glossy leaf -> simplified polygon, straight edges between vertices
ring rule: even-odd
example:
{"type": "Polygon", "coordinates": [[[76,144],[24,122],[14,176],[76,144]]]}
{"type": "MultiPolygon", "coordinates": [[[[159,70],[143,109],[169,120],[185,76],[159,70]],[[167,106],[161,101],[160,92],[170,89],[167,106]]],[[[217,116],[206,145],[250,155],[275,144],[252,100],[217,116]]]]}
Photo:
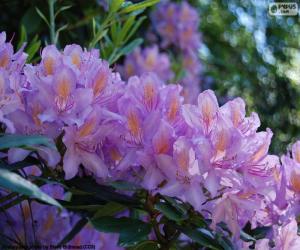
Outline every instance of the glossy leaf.
{"type": "Polygon", "coordinates": [[[40,145],[48,147],[54,149],[56,149],[54,142],[49,138],[43,136],[35,135],[26,136],[26,135],[6,134],[0,137],[0,150],[12,148],[22,148],[30,146],[35,146],[40,145]]]}
{"type": "Polygon", "coordinates": [[[119,245],[123,247],[127,247],[137,245],[141,240],[145,240],[151,231],[151,225],[140,220],[124,217],[119,218],[109,217],[101,217],[99,218],[91,220],[92,225],[98,230],[102,232],[115,233],[120,233],[119,241],[119,245]]]}
{"type": "Polygon", "coordinates": [[[142,188],[138,185],[134,183],[123,181],[113,181],[115,182],[111,182],[107,184],[113,187],[118,190],[120,190],[135,191],[140,189],[142,188]]]}
{"type": "Polygon", "coordinates": [[[23,178],[19,175],[2,168],[0,168],[0,186],[15,192],[35,198],[44,202],[58,207],[62,209],[62,206],[54,199],[42,191],[38,186],[23,178]]]}
{"type": "Polygon", "coordinates": [[[167,203],[159,202],[159,203],[155,205],[155,209],[156,209],[166,216],[169,219],[176,221],[180,221],[186,219],[187,219],[187,214],[182,213],[179,211],[174,207],[167,203]]]}

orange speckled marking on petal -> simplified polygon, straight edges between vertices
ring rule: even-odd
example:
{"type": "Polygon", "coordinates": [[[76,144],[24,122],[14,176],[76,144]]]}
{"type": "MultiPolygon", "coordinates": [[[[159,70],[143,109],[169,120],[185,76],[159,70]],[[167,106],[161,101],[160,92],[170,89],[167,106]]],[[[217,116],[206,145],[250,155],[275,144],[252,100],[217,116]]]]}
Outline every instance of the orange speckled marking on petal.
{"type": "Polygon", "coordinates": [[[26,204],[22,205],[22,208],[25,220],[29,219],[30,217],[30,208],[28,204],[29,203],[24,203],[26,204]]]}
{"type": "Polygon", "coordinates": [[[41,112],[42,111],[40,105],[38,104],[34,105],[33,104],[32,113],[32,117],[35,124],[35,125],[40,126],[42,125],[42,123],[38,116],[41,112]]]}
{"type": "Polygon", "coordinates": [[[79,135],[80,137],[84,137],[90,134],[91,134],[94,129],[96,125],[96,121],[95,119],[91,119],[89,120],[84,124],[83,124],[79,130],[79,135]]]}
{"type": "Polygon", "coordinates": [[[188,150],[182,150],[184,151],[180,152],[178,159],[178,164],[182,170],[186,171],[188,170],[189,162],[189,154],[188,150]]]}
{"type": "Polygon", "coordinates": [[[156,146],[156,152],[159,154],[164,154],[168,152],[169,150],[169,144],[166,140],[162,139],[163,140],[160,140],[158,144],[156,146]]]}
{"type": "Polygon", "coordinates": [[[182,7],[181,19],[183,22],[189,20],[191,12],[190,14],[190,12],[188,8],[184,7],[183,9],[182,7]]]}
{"type": "Polygon", "coordinates": [[[113,160],[117,162],[119,162],[122,158],[122,157],[119,151],[115,148],[114,148],[110,150],[110,154],[112,159],[113,160]]]}
{"type": "Polygon", "coordinates": [[[46,75],[50,75],[53,74],[54,71],[55,59],[49,56],[45,58],[44,58],[43,62],[46,73],[46,75]]]}
{"type": "Polygon", "coordinates": [[[298,147],[300,146],[296,147],[295,154],[295,159],[299,164],[300,162],[300,147],[298,147]]]}
{"type": "Polygon", "coordinates": [[[95,79],[93,86],[93,92],[94,96],[96,96],[100,94],[106,86],[107,84],[108,79],[108,75],[103,72],[99,72],[101,73],[98,73],[95,79]]]}
{"type": "Polygon", "coordinates": [[[44,225],[44,231],[47,232],[52,228],[55,222],[53,215],[50,213],[49,213],[45,224],[44,225]]]}
{"type": "Polygon", "coordinates": [[[0,59],[0,67],[4,67],[3,68],[7,67],[7,65],[8,65],[10,60],[9,55],[8,53],[4,53],[4,54],[0,59]]]}
{"type": "Polygon", "coordinates": [[[134,75],[134,67],[131,63],[127,63],[125,67],[126,74],[127,76],[131,76],[134,75]]]}
{"type": "Polygon", "coordinates": [[[132,111],[130,112],[129,113],[127,118],[128,124],[128,126],[130,131],[133,136],[138,137],[140,133],[141,127],[140,128],[140,123],[136,113],[132,111]]]}
{"type": "Polygon", "coordinates": [[[294,170],[291,174],[290,180],[292,187],[295,192],[300,192],[300,176],[295,173],[295,172],[294,170]]]}
{"type": "Polygon", "coordinates": [[[234,106],[232,106],[232,120],[235,127],[237,127],[239,124],[241,119],[241,115],[239,111],[238,107],[234,106]]]}
{"type": "Polygon", "coordinates": [[[253,194],[252,192],[248,192],[240,194],[237,196],[242,199],[246,199],[250,198],[253,194]]]}
{"type": "Polygon", "coordinates": [[[149,54],[147,57],[145,62],[146,64],[149,68],[153,68],[155,65],[155,60],[156,62],[155,58],[155,54],[151,53],[153,54],[149,54]]]}
{"type": "Polygon", "coordinates": [[[147,83],[146,85],[145,83],[144,90],[144,96],[145,102],[147,105],[147,106],[151,108],[153,105],[153,101],[155,93],[154,87],[152,83],[147,83]]]}
{"type": "Polygon", "coordinates": [[[177,98],[175,97],[173,97],[171,101],[170,108],[169,106],[168,119],[172,121],[175,119],[175,118],[179,109],[179,103],[177,98]]]}
{"type": "Polygon", "coordinates": [[[275,168],[274,167],[273,174],[274,178],[277,183],[279,183],[280,179],[280,173],[279,169],[275,168]]]}
{"type": "Polygon", "coordinates": [[[228,146],[229,141],[228,134],[224,129],[221,129],[221,130],[218,134],[216,146],[217,151],[223,152],[225,151],[227,146],[228,146]]]}
{"type": "Polygon", "coordinates": [[[75,53],[73,53],[71,57],[72,61],[72,63],[78,67],[79,67],[81,62],[81,58],[79,54],[75,53]]]}
{"type": "Polygon", "coordinates": [[[210,123],[212,119],[214,114],[213,113],[214,107],[213,109],[213,104],[209,98],[205,98],[203,101],[202,105],[201,110],[204,120],[208,123],[210,123]]]}
{"type": "Polygon", "coordinates": [[[168,24],[164,27],[164,29],[165,33],[169,35],[170,36],[172,36],[174,32],[174,29],[172,25],[168,24]]]}
{"type": "Polygon", "coordinates": [[[65,101],[68,98],[71,92],[71,84],[70,79],[65,75],[61,75],[63,76],[59,79],[58,88],[58,92],[59,96],[63,98],[65,101]]]}
{"type": "Polygon", "coordinates": [[[264,144],[260,146],[258,150],[256,152],[251,158],[252,161],[255,162],[259,160],[265,155],[268,148],[268,144],[266,143],[264,143],[264,144]]]}

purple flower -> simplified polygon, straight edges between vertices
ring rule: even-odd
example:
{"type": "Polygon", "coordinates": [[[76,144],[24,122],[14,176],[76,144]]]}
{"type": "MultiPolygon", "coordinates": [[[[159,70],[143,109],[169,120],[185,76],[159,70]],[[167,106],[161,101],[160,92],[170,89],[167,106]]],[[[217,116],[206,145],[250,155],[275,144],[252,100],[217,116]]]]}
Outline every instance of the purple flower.
{"type": "Polygon", "coordinates": [[[152,20],[154,27],[159,34],[162,38],[162,46],[165,47],[171,44],[178,46],[183,50],[188,49],[198,49],[200,41],[200,37],[198,31],[199,19],[197,11],[186,2],[184,1],[179,4],[166,1],[158,6],[158,9],[154,12],[152,16],[152,20]]]}
{"type": "MultiPolygon", "coordinates": [[[[13,239],[21,245],[26,245],[43,244],[41,245],[58,244],[63,238],[67,232],[71,230],[71,219],[66,211],[61,212],[55,207],[45,205],[35,202],[28,203],[27,201],[23,201],[23,202],[5,211],[0,211],[0,224],[1,228],[5,228],[4,235],[9,238],[4,239],[13,239]]],[[[42,187],[43,191],[58,199],[63,199],[64,192],[60,186],[55,185],[47,185],[42,187]]],[[[8,241],[13,245],[16,245],[15,242],[8,241]]],[[[6,193],[1,192],[3,196],[6,193]]]]}
{"type": "Polygon", "coordinates": [[[65,173],[65,178],[69,179],[75,176],[78,172],[79,165],[82,164],[86,169],[95,174],[96,177],[100,177],[104,178],[108,176],[108,172],[107,167],[102,160],[99,155],[99,145],[101,141],[101,136],[100,123],[98,109],[94,109],[89,115],[81,126],[75,126],[77,125],[69,126],[64,128],[65,134],[63,138],[63,141],[67,148],[67,150],[64,156],[63,165],[65,173]]]}
{"type": "MultiPolygon", "coordinates": [[[[295,250],[299,249],[300,245],[300,237],[297,232],[298,232],[298,227],[297,222],[295,218],[291,218],[293,219],[288,223],[284,225],[280,226],[274,226],[273,229],[273,235],[272,240],[274,241],[275,247],[271,249],[278,250],[295,250]]],[[[256,248],[255,249],[261,250],[266,249],[267,246],[268,248],[269,239],[261,239],[263,240],[259,240],[256,244],[256,248]]]]}
{"type": "Polygon", "coordinates": [[[118,234],[114,234],[102,233],[94,229],[91,225],[87,225],[71,240],[69,244],[77,246],[84,245],[92,244],[95,245],[95,249],[104,250],[121,250],[125,248],[120,247],[117,245],[119,236],[118,234]]]}
{"type": "Polygon", "coordinates": [[[160,79],[166,82],[170,81],[172,79],[173,75],[168,55],[165,53],[160,53],[158,48],[155,44],[154,46],[145,48],[144,49],[138,48],[132,53],[127,56],[123,68],[120,70],[123,70],[123,74],[126,79],[130,77],[135,75],[140,76],[144,73],[154,72],[160,79]]]}

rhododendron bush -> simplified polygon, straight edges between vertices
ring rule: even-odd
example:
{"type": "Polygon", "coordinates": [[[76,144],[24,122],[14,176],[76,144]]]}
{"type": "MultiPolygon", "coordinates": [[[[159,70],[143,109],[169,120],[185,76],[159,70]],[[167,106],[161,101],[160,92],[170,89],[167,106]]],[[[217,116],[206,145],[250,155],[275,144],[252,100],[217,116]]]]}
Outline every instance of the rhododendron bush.
{"type": "MultiPolygon", "coordinates": [[[[202,38],[198,30],[199,19],[197,11],[185,1],[178,3],[163,1],[152,10],[150,20],[152,24],[145,38],[149,40],[149,47],[140,47],[140,40],[127,41],[128,32],[142,11],[159,1],[145,1],[135,4],[119,0],[110,2],[100,1],[108,13],[103,26],[95,26],[95,36],[89,49],[74,43],[62,47],[56,46],[59,32],[49,23],[50,30],[55,34],[50,44],[42,47],[39,55],[26,53],[26,43],[15,51],[5,32],[0,33],[0,120],[1,124],[0,147],[0,229],[1,249],[9,249],[13,246],[22,249],[41,249],[52,246],[58,249],[86,247],[99,249],[300,249],[297,220],[300,212],[299,202],[300,184],[300,141],[296,142],[281,156],[270,154],[269,149],[273,134],[271,128],[262,129],[259,115],[254,112],[247,114],[245,101],[238,97],[221,104],[212,89],[200,90],[203,81],[201,63],[197,53],[202,38]],[[110,21],[123,15],[127,18],[124,24],[121,19],[115,24],[110,21]],[[100,49],[95,45],[103,40],[104,45],[100,49]]],[[[55,2],[49,0],[50,14],[55,2]]],[[[38,9],[39,15],[48,22],[43,13],[38,9]]]]}

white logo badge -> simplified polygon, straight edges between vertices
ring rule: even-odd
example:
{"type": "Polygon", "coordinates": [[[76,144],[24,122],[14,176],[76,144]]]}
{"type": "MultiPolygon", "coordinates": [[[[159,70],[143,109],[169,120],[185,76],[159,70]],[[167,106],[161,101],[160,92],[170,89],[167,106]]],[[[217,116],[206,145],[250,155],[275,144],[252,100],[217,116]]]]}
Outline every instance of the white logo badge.
{"type": "Polygon", "coordinates": [[[276,3],[270,3],[269,6],[269,14],[273,16],[296,16],[298,13],[298,4],[294,2],[286,3],[288,2],[278,2],[276,3]]]}

